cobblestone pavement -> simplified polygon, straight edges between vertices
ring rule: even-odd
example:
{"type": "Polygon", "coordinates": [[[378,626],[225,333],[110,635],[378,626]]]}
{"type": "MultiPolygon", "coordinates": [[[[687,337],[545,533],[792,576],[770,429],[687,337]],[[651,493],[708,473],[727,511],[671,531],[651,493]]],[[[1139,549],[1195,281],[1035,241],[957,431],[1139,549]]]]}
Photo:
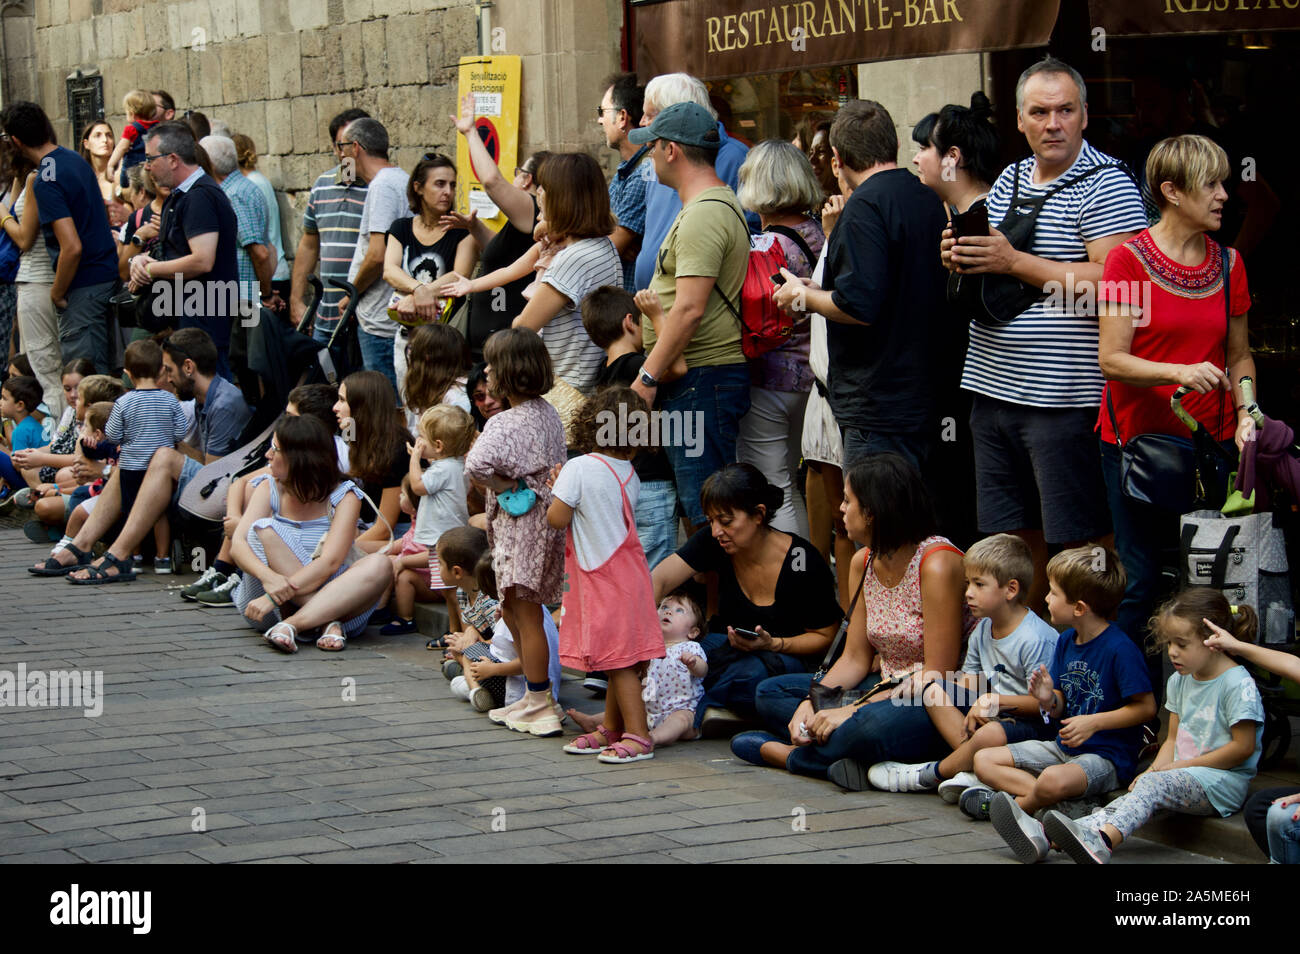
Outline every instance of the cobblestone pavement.
{"type": "MultiPolygon", "coordinates": [[[[725,741],[702,741],[661,749],[652,760],[625,767],[562,754],[559,740],[537,740],[496,726],[452,697],[421,637],[358,639],[339,655],[309,647],[288,657],[264,644],[234,612],[185,603],[170,589],[193,578],[144,575],[134,583],[84,588],[34,577],[23,570],[46,553],[10,526],[0,528],[0,670],[89,670],[103,673],[103,714],[89,719],[80,708],[0,708],[0,860],[8,862],[364,862],[770,862],[1015,863],[990,825],[973,823],[933,796],[843,793],[831,784],[746,765],[731,757],[725,741]]],[[[1190,863],[1209,859],[1138,840],[1117,854],[1117,863],[1190,863]]],[[[575,683],[566,682],[563,701],[591,710],[600,707],[575,683]]]]}

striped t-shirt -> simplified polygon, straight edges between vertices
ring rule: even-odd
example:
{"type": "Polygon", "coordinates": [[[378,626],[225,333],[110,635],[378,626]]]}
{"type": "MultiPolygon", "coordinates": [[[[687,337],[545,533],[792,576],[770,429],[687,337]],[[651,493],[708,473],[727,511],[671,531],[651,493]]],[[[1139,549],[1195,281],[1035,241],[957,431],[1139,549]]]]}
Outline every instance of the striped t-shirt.
{"type": "MultiPolygon", "coordinates": [[[[1098,325],[1092,292],[1075,292],[1069,286],[1035,304],[1006,326],[993,327],[973,322],[961,387],[998,400],[1030,406],[1056,408],[1099,406],[1103,385],[1098,359],[1098,325]]],[[[1140,193],[1125,170],[1113,168],[1101,171],[1055,194],[1042,206],[1029,252],[1050,261],[1088,261],[1086,243],[1119,233],[1139,232],[1147,226],[1140,193]]],[[[1085,142],[1075,163],[1058,179],[1036,185],[1033,180],[1037,164],[1035,157],[1019,163],[1021,197],[1042,196],[1060,181],[1076,178],[1094,166],[1117,162],[1085,142]]],[[[1012,163],[998,178],[987,199],[990,223],[1002,222],[1010,205],[1017,165],[1012,163]]]]}
{"type": "Polygon", "coordinates": [[[125,470],[146,470],[153,455],[159,448],[170,448],[185,438],[189,426],[182,408],[174,394],[160,389],[130,390],[116,400],[104,431],[108,440],[122,444],[117,466],[125,470]]]}
{"type": "Polygon", "coordinates": [[[571,306],[562,310],[546,325],[541,334],[552,360],[555,376],[581,391],[590,391],[605,360],[604,351],[592,341],[583,325],[580,308],[583,299],[596,288],[607,285],[622,287],[623,279],[622,264],[616,248],[609,236],[579,240],[559,250],[540,280],[570,300],[571,306]]]}
{"type": "Polygon", "coordinates": [[[319,234],[319,272],[325,288],[317,313],[317,326],[330,331],[341,315],[339,305],[344,293],[328,284],[329,277],[346,280],[358,238],[360,221],[367,193],[367,185],[359,180],[345,186],[339,179],[341,166],[336,166],[317,178],[311,190],[303,223],[304,231],[319,234]]]}

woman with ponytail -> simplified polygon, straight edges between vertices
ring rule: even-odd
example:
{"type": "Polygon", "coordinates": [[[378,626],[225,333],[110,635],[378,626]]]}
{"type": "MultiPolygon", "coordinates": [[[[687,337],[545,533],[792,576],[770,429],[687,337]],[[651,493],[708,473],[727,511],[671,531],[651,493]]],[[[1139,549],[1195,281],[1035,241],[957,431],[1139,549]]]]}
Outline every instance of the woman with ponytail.
{"type": "Polygon", "coordinates": [[[696,709],[697,729],[709,707],[723,707],[748,720],[756,719],[755,694],[759,683],[773,675],[813,672],[827,649],[842,616],[831,572],[818,550],[805,538],[771,528],[771,517],[782,506],[783,494],[749,463],[726,465],[703,482],[701,503],[708,522],[677,551],[660,562],[652,572],[656,605],[700,572],[717,575],[717,611],[707,624],[707,633],[698,640],[708,655],[708,674],[704,681],[705,695],[696,709]]]}
{"type": "Polygon", "coordinates": [[[1250,673],[1219,649],[1253,644],[1258,630],[1258,616],[1250,606],[1230,606],[1221,591],[1199,586],[1178,593],[1151,618],[1149,628],[1156,646],[1166,649],[1174,671],[1167,684],[1165,707],[1169,712],[1168,734],[1151,766],[1133,780],[1128,794],[1076,822],[1054,810],[1046,811],[1042,826],[1046,836],[1078,863],[1106,864],[1113,850],[1161,809],[1200,816],[1230,815],[1242,808],[1259,759],[1264,716],[1261,697],[1250,673]]]}

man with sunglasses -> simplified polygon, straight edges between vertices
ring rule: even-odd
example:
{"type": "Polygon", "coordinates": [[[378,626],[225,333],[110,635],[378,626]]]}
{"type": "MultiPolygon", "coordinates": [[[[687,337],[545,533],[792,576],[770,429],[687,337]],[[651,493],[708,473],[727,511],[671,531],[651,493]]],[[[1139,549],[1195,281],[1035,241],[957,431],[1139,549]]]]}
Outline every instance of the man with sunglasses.
{"type": "Polygon", "coordinates": [[[78,154],[56,144],[53,127],[39,104],[19,101],[0,110],[0,123],[10,144],[38,169],[33,186],[46,246],[55,262],[55,277],[49,293],[50,303],[23,317],[24,347],[41,379],[57,378],[62,362],[87,357],[100,373],[111,369],[112,356],[109,339],[109,301],[118,282],[116,247],[93,169],[78,154]]]}
{"type": "Polygon", "coordinates": [[[611,237],[619,253],[623,267],[623,286],[630,294],[635,292],[635,266],[645,228],[647,183],[653,180],[653,163],[644,161],[650,153],[650,145],[637,146],[628,141],[627,134],[641,124],[644,88],[637,84],[635,74],[626,73],[612,75],[606,82],[606,89],[600,104],[596,109],[596,120],[604,133],[607,147],[618,151],[621,161],[609,184],[610,204],[618,222],[611,237]]]}
{"type": "Polygon", "coordinates": [[[295,326],[306,314],[307,279],[319,267],[320,277],[325,287],[316,315],[312,332],[318,341],[327,342],[342,314],[341,302],[344,292],[328,284],[331,278],[346,280],[359,230],[360,221],[367,194],[367,185],[351,155],[352,147],[347,129],[354,120],[370,117],[364,110],[353,108],[339,113],[331,119],[329,126],[331,149],[338,163],[319,176],[312,187],[303,220],[302,233],[293,262],[290,301],[290,313],[295,326]]]}
{"type": "Polygon", "coordinates": [[[223,377],[230,379],[228,357],[232,317],[239,312],[236,213],[220,185],[197,165],[197,142],[188,126],[175,120],[160,122],[146,136],[145,165],[157,184],[171,189],[160,214],[159,259],[144,253],[131,258],[130,285],[134,291],[152,287],[155,291],[153,306],[157,315],[168,317],[175,328],[197,327],[207,332],[217,346],[217,371],[223,377]]]}

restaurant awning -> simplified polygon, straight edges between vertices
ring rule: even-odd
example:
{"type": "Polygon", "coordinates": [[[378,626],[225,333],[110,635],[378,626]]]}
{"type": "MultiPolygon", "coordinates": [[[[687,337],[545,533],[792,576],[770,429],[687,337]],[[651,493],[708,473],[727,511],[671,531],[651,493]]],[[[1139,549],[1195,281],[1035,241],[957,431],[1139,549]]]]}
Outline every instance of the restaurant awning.
{"type": "Polygon", "coordinates": [[[1089,14],[1093,28],[1100,27],[1111,36],[1135,36],[1245,32],[1300,29],[1300,0],[1089,0],[1089,14]]]}
{"type": "Polygon", "coordinates": [[[1046,45],[1058,15],[1059,0],[803,0],[799,2],[775,2],[771,0],[634,0],[637,73],[644,79],[662,73],[684,71],[705,79],[953,53],[1011,49],[1046,45]]]}

